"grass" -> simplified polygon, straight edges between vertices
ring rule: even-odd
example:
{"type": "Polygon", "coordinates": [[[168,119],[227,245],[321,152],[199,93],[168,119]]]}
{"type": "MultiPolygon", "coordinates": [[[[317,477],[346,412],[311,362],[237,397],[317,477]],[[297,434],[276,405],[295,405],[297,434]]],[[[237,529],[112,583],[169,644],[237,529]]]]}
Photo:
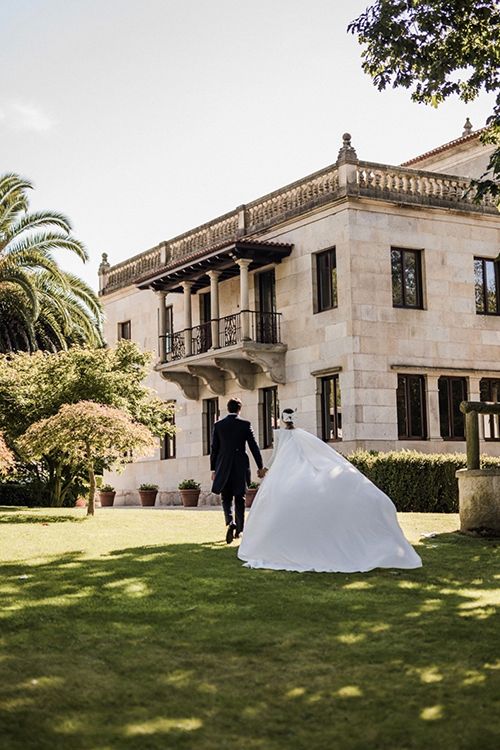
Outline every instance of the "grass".
{"type": "Polygon", "coordinates": [[[498,543],[456,535],[457,516],[406,514],[400,523],[423,558],[424,568],[413,571],[378,570],[367,574],[304,574],[246,570],[235,557],[235,547],[222,543],[222,518],[216,511],[101,509],[94,519],[84,520],[85,510],[43,510],[0,510],[0,745],[3,750],[166,750],[337,750],[489,749],[498,748],[500,679],[499,628],[495,607],[499,602],[498,543]],[[438,531],[435,537],[419,539],[422,532],[438,531]]]}

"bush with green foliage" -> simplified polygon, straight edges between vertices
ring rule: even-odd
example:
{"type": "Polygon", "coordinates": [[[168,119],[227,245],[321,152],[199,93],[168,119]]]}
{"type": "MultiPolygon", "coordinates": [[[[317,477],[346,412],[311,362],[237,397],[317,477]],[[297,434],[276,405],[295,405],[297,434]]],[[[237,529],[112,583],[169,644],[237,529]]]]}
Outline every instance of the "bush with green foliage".
{"type": "Polygon", "coordinates": [[[157,484],[146,483],[142,483],[139,487],[139,491],[157,491],[159,487],[158,486],[157,484]]]}
{"type": "MultiPolygon", "coordinates": [[[[349,456],[349,461],[392,499],[399,512],[419,512],[452,513],[458,512],[458,481],[455,475],[457,470],[466,468],[466,456],[462,454],[427,454],[415,451],[396,451],[384,453],[358,450],[349,456]]],[[[481,468],[500,468],[500,458],[481,456],[481,468]]]]}

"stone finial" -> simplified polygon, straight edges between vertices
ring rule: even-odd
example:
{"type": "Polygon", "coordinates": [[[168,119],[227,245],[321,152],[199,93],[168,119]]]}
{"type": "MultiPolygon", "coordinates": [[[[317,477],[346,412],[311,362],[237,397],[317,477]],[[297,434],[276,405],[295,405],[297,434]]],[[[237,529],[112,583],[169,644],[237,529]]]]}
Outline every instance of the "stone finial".
{"type": "Polygon", "coordinates": [[[99,274],[101,274],[105,273],[109,270],[110,266],[109,262],[108,261],[108,254],[106,253],[102,253],[102,257],[100,265],[98,271],[99,269],[99,274]]]}
{"type": "Polygon", "coordinates": [[[348,133],[343,133],[343,144],[339,152],[337,160],[339,162],[348,162],[357,161],[357,156],[356,152],[354,148],[351,144],[351,135],[348,133]]]}
{"type": "Polygon", "coordinates": [[[469,117],[467,117],[463,127],[463,131],[462,136],[465,136],[470,135],[473,129],[472,123],[470,121],[469,117]]]}

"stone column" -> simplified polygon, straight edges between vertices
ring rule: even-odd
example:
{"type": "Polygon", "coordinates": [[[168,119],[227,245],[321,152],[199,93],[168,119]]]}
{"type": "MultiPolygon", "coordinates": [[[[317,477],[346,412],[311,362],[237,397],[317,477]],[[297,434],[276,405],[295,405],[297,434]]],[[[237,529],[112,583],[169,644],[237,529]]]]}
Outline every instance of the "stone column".
{"type": "Polygon", "coordinates": [[[236,262],[240,269],[240,305],[241,337],[242,341],[248,340],[250,339],[249,312],[249,265],[251,264],[251,260],[247,259],[238,259],[236,262]]]}
{"type": "Polygon", "coordinates": [[[184,330],[185,352],[185,356],[190,356],[192,352],[192,316],[191,293],[193,282],[189,281],[183,281],[182,285],[184,296],[184,330]]]}
{"type": "Polygon", "coordinates": [[[427,390],[428,412],[428,437],[432,440],[441,440],[440,425],[439,404],[438,381],[438,376],[430,374],[427,377],[427,390]]]}
{"type": "Polygon", "coordinates": [[[165,301],[167,292],[161,291],[156,292],[159,305],[159,354],[160,362],[165,362],[167,357],[166,337],[167,331],[167,319],[165,301]]]}
{"type": "Polygon", "coordinates": [[[212,348],[219,348],[219,320],[220,316],[219,305],[219,299],[218,280],[221,274],[221,271],[214,270],[210,270],[207,275],[209,276],[210,282],[211,319],[211,330],[212,348]]]}
{"type": "MultiPolygon", "coordinates": [[[[468,376],[468,399],[466,400],[480,402],[480,378],[475,376],[468,376]]],[[[489,419],[489,415],[481,414],[478,416],[479,424],[479,440],[484,440],[485,428],[485,421],[489,419]]]]}

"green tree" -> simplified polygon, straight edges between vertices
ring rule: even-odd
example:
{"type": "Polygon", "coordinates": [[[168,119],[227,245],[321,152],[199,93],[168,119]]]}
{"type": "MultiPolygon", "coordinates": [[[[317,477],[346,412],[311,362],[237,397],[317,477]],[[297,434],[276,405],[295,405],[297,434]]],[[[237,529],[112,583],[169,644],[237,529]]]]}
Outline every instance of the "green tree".
{"type": "Polygon", "coordinates": [[[75,404],[63,405],[56,414],[33,424],[19,440],[18,445],[31,459],[40,459],[49,455],[53,460],[74,475],[83,465],[87,473],[88,481],[88,515],[94,515],[95,509],[94,501],[96,485],[95,478],[96,463],[116,468],[127,462],[126,454],[131,451],[137,456],[146,454],[154,450],[154,439],[150,430],[143,425],[132,421],[127,413],[114,407],[104,406],[91,401],[81,401],[75,404]]]}
{"type": "Polygon", "coordinates": [[[52,211],[29,212],[28,191],[32,186],[30,182],[14,174],[0,176],[0,351],[33,351],[40,349],[55,351],[76,343],[98,346],[102,344],[102,309],[95,292],[79,278],[60,269],[53,255],[54,251],[65,251],[77,256],[84,262],[89,258],[82,243],[71,235],[71,226],[66,216],[52,211]]]}
{"type": "Polygon", "coordinates": [[[55,353],[39,352],[30,355],[22,352],[10,355],[0,355],[0,424],[9,445],[16,453],[24,473],[42,480],[48,487],[52,505],[61,506],[85,467],[66,466],[49,452],[38,459],[36,464],[28,464],[27,459],[16,452],[16,441],[33,424],[56,414],[63,405],[91,401],[121,409],[134,421],[147,427],[158,438],[172,431],[172,407],[162,401],[143,383],[149,372],[151,355],[140,351],[132,341],[121,341],[115,348],[90,349],[75,347],[55,353]]]}
{"type": "MultiPolygon", "coordinates": [[[[382,90],[389,86],[410,89],[412,100],[436,107],[449,96],[456,95],[465,102],[473,101],[481,92],[495,93],[500,90],[500,8],[498,0],[378,0],[348,26],[348,30],[357,36],[363,48],[363,68],[372,78],[378,89],[382,90]]],[[[497,145],[491,157],[487,173],[475,182],[478,202],[488,193],[500,201],[500,93],[497,93],[492,113],[487,122],[487,126],[481,137],[484,143],[497,145]]]]}

